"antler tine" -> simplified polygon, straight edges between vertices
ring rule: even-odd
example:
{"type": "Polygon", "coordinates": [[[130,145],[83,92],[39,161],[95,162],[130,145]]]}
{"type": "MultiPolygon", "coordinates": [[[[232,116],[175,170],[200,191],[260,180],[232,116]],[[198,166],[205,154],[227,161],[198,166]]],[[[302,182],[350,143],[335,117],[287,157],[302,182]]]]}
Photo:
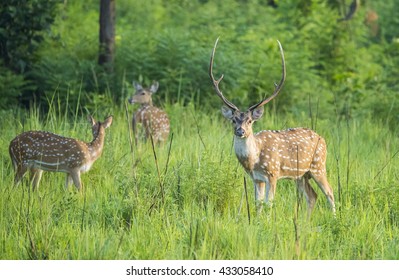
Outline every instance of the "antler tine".
{"type": "Polygon", "coordinates": [[[279,47],[282,60],[282,77],[279,83],[280,84],[273,84],[275,85],[275,89],[272,95],[269,97],[250,107],[248,110],[252,111],[259,107],[264,105],[269,102],[277,96],[284,84],[286,76],[286,72],[284,54],[283,49],[281,44],[280,41],[277,40],[279,47]]]}
{"type": "Polygon", "coordinates": [[[222,93],[219,88],[219,84],[223,78],[224,76],[222,73],[221,77],[217,80],[216,81],[213,75],[213,65],[214,57],[218,41],[219,41],[219,37],[218,37],[215,42],[215,43],[210,60],[209,71],[209,75],[211,79],[214,86],[215,90],[217,94],[228,107],[234,110],[240,111],[239,110],[233,103],[232,103],[226,99],[222,93]]]}

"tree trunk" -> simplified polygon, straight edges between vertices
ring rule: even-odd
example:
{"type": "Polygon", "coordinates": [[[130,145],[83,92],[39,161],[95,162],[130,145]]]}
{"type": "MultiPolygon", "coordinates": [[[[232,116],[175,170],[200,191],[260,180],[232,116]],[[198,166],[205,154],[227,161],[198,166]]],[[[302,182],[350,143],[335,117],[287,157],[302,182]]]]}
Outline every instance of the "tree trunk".
{"type": "Polygon", "coordinates": [[[98,63],[106,68],[109,72],[113,72],[113,66],[115,46],[115,0],[101,0],[100,5],[100,17],[99,22],[100,26],[99,35],[99,42],[100,46],[99,53],[98,63]]]}

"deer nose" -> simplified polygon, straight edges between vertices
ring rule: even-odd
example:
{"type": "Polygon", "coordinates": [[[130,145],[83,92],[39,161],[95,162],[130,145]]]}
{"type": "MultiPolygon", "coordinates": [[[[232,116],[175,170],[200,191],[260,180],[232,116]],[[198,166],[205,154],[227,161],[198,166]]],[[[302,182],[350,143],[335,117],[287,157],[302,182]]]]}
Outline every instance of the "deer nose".
{"type": "Polygon", "coordinates": [[[131,104],[135,103],[134,102],[133,98],[132,97],[128,99],[128,102],[131,104]]]}
{"type": "Polygon", "coordinates": [[[235,131],[235,135],[241,138],[244,137],[245,133],[245,130],[244,129],[240,127],[241,128],[237,128],[235,131]]]}

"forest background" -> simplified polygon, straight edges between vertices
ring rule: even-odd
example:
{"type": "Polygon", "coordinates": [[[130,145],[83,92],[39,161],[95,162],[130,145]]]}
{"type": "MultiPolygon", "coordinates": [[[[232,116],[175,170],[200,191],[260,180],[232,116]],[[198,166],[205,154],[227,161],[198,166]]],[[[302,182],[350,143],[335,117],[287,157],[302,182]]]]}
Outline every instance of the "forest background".
{"type": "Polygon", "coordinates": [[[111,72],[98,65],[99,47],[99,1],[25,1],[5,0],[1,5],[0,91],[2,98],[1,109],[20,105],[27,106],[33,102],[45,110],[47,102],[55,94],[63,101],[67,99],[73,111],[78,106],[89,110],[96,106],[124,100],[132,90],[131,82],[136,79],[146,84],[158,79],[162,88],[157,99],[173,103],[178,100],[186,103],[194,100],[204,108],[213,109],[217,98],[209,85],[208,68],[210,52],[217,37],[221,37],[217,61],[225,76],[222,86],[229,90],[230,99],[237,104],[252,104],[271,91],[272,81],[279,80],[279,58],[275,53],[276,40],[280,40],[285,50],[288,76],[285,91],[274,103],[279,112],[289,111],[298,114],[308,110],[310,100],[318,105],[319,117],[325,118],[337,111],[343,115],[371,115],[393,125],[398,121],[399,106],[397,102],[398,88],[396,81],[398,74],[398,18],[397,1],[361,1],[356,13],[348,20],[341,21],[349,11],[349,1],[336,0],[320,1],[311,0],[283,1],[159,1],[115,1],[115,43],[114,64],[111,72]]]}

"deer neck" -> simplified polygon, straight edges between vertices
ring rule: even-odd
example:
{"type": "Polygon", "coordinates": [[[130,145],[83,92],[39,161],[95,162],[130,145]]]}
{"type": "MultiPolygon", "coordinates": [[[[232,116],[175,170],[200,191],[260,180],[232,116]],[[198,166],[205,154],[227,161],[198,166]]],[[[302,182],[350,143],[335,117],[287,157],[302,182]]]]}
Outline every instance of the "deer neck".
{"type": "Polygon", "coordinates": [[[141,107],[143,108],[152,107],[153,105],[152,100],[150,100],[147,102],[142,104],[141,107]]]}
{"type": "Polygon", "coordinates": [[[90,153],[90,156],[92,160],[96,160],[99,156],[100,158],[103,149],[105,134],[105,129],[102,127],[100,127],[97,133],[97,134],[92,141],[88,144],[88,148],[90,153]]]}
{"type": "Polygon", "coordinates": [[[258,162],[259,158],[259,153],[260,153],[256,137],[252,134],[251,133],[248,137],[242,138],[235,136],[234,137],[234,147],[236,155],[239,161],[244,168],[245,168],[247,172],[252,171],[256,163],[258,162]]]}

